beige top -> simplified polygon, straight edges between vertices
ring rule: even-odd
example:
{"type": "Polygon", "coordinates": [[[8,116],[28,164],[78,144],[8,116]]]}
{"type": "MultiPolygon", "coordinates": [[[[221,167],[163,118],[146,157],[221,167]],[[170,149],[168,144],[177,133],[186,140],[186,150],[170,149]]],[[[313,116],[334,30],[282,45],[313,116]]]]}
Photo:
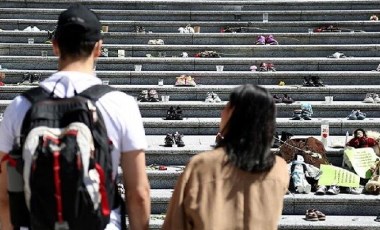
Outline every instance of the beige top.
{"type": "Polygon", "coordinates": [[[185,170],[178,180],[171,200],[163,227],[163,229],[180,230],[198,229],[211,230],[232,230],[236,229],[253,230],[277,230],[277,226],[282,212],[284,196],[288,188],[289,176],[286,162],[281,158],[276,155],[276,162],[271,170],[265,173],[251,173],[240,170],[228,163],[225,151],[221,148],[201,153],[193,157],[188,164],[185,170]]]}

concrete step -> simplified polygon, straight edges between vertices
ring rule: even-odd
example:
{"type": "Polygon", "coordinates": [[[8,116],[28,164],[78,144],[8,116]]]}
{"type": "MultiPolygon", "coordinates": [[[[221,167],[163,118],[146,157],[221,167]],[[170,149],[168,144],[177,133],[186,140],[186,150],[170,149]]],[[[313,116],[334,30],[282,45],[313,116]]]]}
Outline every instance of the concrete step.
{"type": "MultiPolygon", "coordinates": [[[[288,118],[292,116],[294,109],[300,109],[302,103],[311,103],[313,110],[313,117],[324,117],[328,118],[339,117],[346,117],[353,109],[362,111],[367,114],[367,118],[380,117],[380,103],[364,103],[360,101],[334,101],[331,103],[327,103],[324,101],[296,101],[292,104],[286,104],[282,103],[276,104],[277,110],[277,117],[282,118],[288,118]]],[[[220,103],[208,103],[201,101],[170,101],[168,102],[149,103],[141,102],[138,103],[142,116],[148,118],[166,117],[167,110],[171,107],[175,109],[178,105],[182,109],[184,118],[205,118],[220,117],[220,113],[228,101],[224,101],[220,103]]],[[[0,100],[0,111],[4,111],[9,104],[11,100],[0,100]]]]}
{"type": "MultiPolygon", "coordinates": [[[[105,1],[101,0],[97,0],[93,1],[83,1],[82,3],[93,9],[140,10],[175,10],[179,9],[198,10],[231,10],[235,11],[266,10],[270,11],[275,10],[315,10],[320,9],[331,10],[342,9],[348,10],[355,9],[376,9],[378,5],[376,0],[365,1],[367,0],[351,1],[347,0],[321,1],[322,0],[312,2],[304,0],[294,2],[294,1],[285,2],[280,0],[265,1],[229,0],[210,1],[194,0],[177,0],[169,2],[165,0],[114,0],[109,0],[105,1]]],[[[67,0],[63,2],[56,0],[40,1],[42,0],[28,0],[27,2],[16,0],[8,0],[5,2],[0,2],[0,7],[31,8],[44,8],[48,5],[51,8],[67,8],[67,4],[74,3],[77,1],[73,0],[67,0]]]]}
{"type": "MultiPolygon", "coordinates": [[[[147,21],[143,20],[139,21],[111,20],[103,20],[100,22],[104,25],[109,25],[109,32],[130,32],[135,31],[135,25],[144,26],[147,31],[166,33],[174,33],[178,32],[178,28],[190,24],[194,26],[197,25],[201,27],[202,33],[216,33],[220,32],[221,28],[225,26],[251,27],[248,29],[254,32],[288,32],[286,33],[295,32],[307,32],[309,28],[316,28],[322,25],[335,25],[341,28],[345,31],[358,30],[358,31],[375,32],[379,31],[380,27],[380,21],[369,21],[369,19],[364,20],[356,21],[336,21],[338,20],[330,21],[275,21],[263,22],[262,20],[249,22],[235,21],[147,21]]],[[[0,28],[4,30],[22,30],[29,26],[36,26],[42,30],[53,30],[56,24],[56,19],[52,20],[32,19],[0,19],[0,28]]]]}
{"type": "MultiPolygon", "coordinates": [[[[380,9],[375,9],[357,10],[355,9],[349,10],[267,10],[238,11],[232,10],[225,10],[221,11],[211,10],[187,10],[183,9],[179,10],[116,10],[95,9],[94,12],[98,15],[101,20],[122,20],[126,19],[139,21],[137,20],[155,21],[159,20],[176,21],[260,21],[263,17],[263,13],[267,13],[269,21],[331,21],[336,20],[340,21],[349,20],[368,20],[370,15],[376,14],[380,13],[380,9]]],[[[64,10],[64,8],[60,9],[52,8],[48,9],[44,8],[0,8],[1,19],[17,19],[26,17],[30,19],[46,19],[53,20],[57,19],[57,15],[64,10]]]]}
{"type": "MultiPolygon", "coordinates": [[[[369,216],[360,216],[354,215],[350,216],[332,215],[328,215],[325,221],[305,221],[305,215],[282,215],[279,223],[278,230],[307,230],[311,229],[316,230],[329,230],[333,229],[340,230],[380,230],[380,225],[374,221],[377,215],[369,216]]],[[[153,230],[157,229],[161,229],[163,222],[164,222],[165,214],[152,214],[150,220],[149,229],[153,230]]]]}
{"type": "MultiPolygon", "coordinates": [[[[108,49],[108,53],[109,57],[118,57],[118,50],[124,50],[127,57],[147,57],[147,53],[153,57],[157,57],[164,54],[169,57],[174,56],[181,56],[182,52],[187,52],[190,57],[194,57],[195,54],[201,51],[208,50],[212,50],[218,52],[223,57],[303,57],[326,57],[331,55],[335,52],[344,52],[345,56],[366,57],[380,57],[380,45],[376,44],[342,45],[280,45],[276,46],[248,45],[163,45],[159,46],[143,45],[107,44],[103,46],[108,49]]],[[[15,43],[0,43],[0,55],[7,56],[41,56],[41,51],[47,51],[48,56],[54,56],[51,46],[51,44],[37,44],[15,43]]]]}
{"type": "MultiPolygon", "coordinates": [[[[259,66],[263,62],[269,62],[273,63],[278,71],[370,71],[376,68],[380,62],[380,57],[357,57],[339,58],[341,59],[323,57],[293,58],[257,57],[259,58],[230,58],[226,57],[218,58],[198,58],[164,57],[158,58],[136,57],[127,57],[123,58],[113,57],[99,58],[96,63],[96,70],[133,70],[135,64],[141,64],[143,71],[211,71],[216,70],[216,65],[224,65],[224,71],[248,71],[251,65],[259,66]]],[[[3,68],[12,69],[55,70],[57,63],[57,57],[27,56],[0,56],[0,62],[3,68]],[[37,66],[35,63],[39,63],[37,66]]]]}
{"type": "MultiPolygon", "coordinates": [[[[380,131],[379,125],[380,118],[367,118],[363,120],[349,120],[345,117],[339,118],[334,118],[314,117],[310,120],[290,120],[293,114],[289,114],[288,118],[276,118],[277,126],[277,131],[286,131],[298,135],[319,135],[321,127],[321,120],[329,120],[330,132],[331,135],[345,135],[347,131],[351,133],[358,128],[362,128],[366,130],[371,130],[380,131]]],[[[177,131],[185,135],[215,135],[218,131],[218,129],[220,118],[185,118],[182,120],[165,120],[162,118],[143,118],[144,127],[147,135],[164,135],[167,133],[172,133],[177,131]]],[[[347,116],[350,112],[348,110],[347,116]]]]}
{"type": "MultiPolygon", "coordinates": [[[[302,101],[325,101],[325,96],[334,96],[334,101],[362,101],[367,93],[380,93],[380,85],[328,85],[324,87],[304,87],[300,85],[287,85],[283,86],[273,85],[261,85],[273,94],[282,94],[286,93],[292,96],[295,100],[302,101]]],[[[158,93],[159,96],[165,95],[169,95],[171,101],[204,101],[207,94],[207,92],[215,92],[223,101],[227,100],[232,89],[239,85],[199,85],[195,87],[178,87],[171,85],[158,86],[156,85],[111,85],[115,88],[136,97],[140,94],[142,90],[151,89],[155,89],[158,93]]],[[[26,90],[37,86],[35,85],[8,85],[0,87],[0,100],[10,100],[26,90]]],[[[153,102],[144,102],[148,104],[153,102]]]]}
{"type": "MultiPolygon", "coordinates": [[[[149,40],[156,39],[163,39],[165,44],[176,45],[254,45],[258,35],[267,35],[272,34],[278,41],[282,45],[293,45],[324,44],[328,45],[335,44],[378,44],[379,32],[356,32],[352,33],[346,32],[318,33],[308,33],[308,28],[298,33],[278,33],[271,30],[258,30],[251,33],[219,33],[219,31],[212,33],[182,34],[179,33],[175,30],[170,31],[170,33],[156,33],[160,31],[153,31],[153,33],[115,32],[104,33],[104,40],[106,44],[147,44],[149,40]]],[[[47,39],[47,31],[33,32],[15,31],[11,30],[4,30],[0,32],[0,42],[5,43],[27,43],[29,38],[34,38],[35,44],[44,44],[47,39]]],[[[25,27],[20,28],[24,29],[25,27]]]]}
{"type": "MultiPolygon", "coordinates": [[[[116,85],[124,85],[128,84],[137,85],[153,85],[157,84],[159,79],[163,79],[164,85],[170,85],[175,83],[175,79],[182,74],[190,75],[194,78],[198,85],[213,85],[222,83],[225,85],[232,85],[248,83],[263,85],[275,85],[282,81],[289,85],[298,85],[302,83],[304,77],[309,77],[316,76],[320,77],[326,85],[340,85],[343,83],[346,85],[361,85],[370,82],[374,85],[380,85],[379,72],[375,71],[288,71],[266,72],[238,71],[240,72],[224,71],[225,72],[208,71],[143,71],[139,72],[135,71],[95,71],[98,77],[105,80],[109,80],[109,84],[116,85]]],[[[5,84],[16,84],[21,81],[24,73],[37,73],[41,74],[43,79],[57,71],[53,70],[29,70],[7,69],[1,69],[6,75],[5,84]]]]}
{"type": "MultiPolygon", "coordinates": [[[[380,202],[376,196],[363,194],[357,195],[347,194],[341,193],[337,195],[331,195],[317,196],[312,193],[308,194],[293,194],[285,195],[284,200],[284,204],[283,215],[305,215],[305,211],[308,209],[313,208],[320,210],[328,216],[331,215],[360,216],[375,216],[379,214],[380,202]]],[[[151,189],[152,210],[152,214],[159,214],[166,213],[168,203],[172,195],[172,189],[151,189]]],[[[374,222],[379,226],[377,222],[374,222]]]]}

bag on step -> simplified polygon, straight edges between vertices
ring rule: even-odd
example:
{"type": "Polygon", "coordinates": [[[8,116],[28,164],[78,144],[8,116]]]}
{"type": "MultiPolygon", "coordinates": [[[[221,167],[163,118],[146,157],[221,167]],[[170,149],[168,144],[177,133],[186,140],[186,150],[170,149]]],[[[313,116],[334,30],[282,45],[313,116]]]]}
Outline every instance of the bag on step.
{"type": "Polygon", "coordinates": [[[313,137],[309,137],[307,138],[300,138],[288,139],[285,143],[280,146],[279,153],[280,156],[285,159],[286,162],[289,163],[295,160],[297,155],[301,155],[304,159],[304,162],[319,168],[321,164],[330,164],[328,160],[326,155],[326,151],[322,142],[313,137]]]}
{"type": "Polygon", "coordinates": [[[62,230],[103,229],[109,223],[111,210],[116,204],[115,183],[112,176],[112,161],[111,156],[112,144],[108,137],[104,122],[95,102],[106,93],[113,91],[111,87],[104,85],[95,85],[71,98],[54,98],[53,93],[49,93],[40,87],[29,90],[23,94],[32,104],[23,121],[20,139],[8,155],[8,186],[10,203],[11,221],[14,226],[24,226],[32,229],[45,230],[58,229],[62,230]]]}

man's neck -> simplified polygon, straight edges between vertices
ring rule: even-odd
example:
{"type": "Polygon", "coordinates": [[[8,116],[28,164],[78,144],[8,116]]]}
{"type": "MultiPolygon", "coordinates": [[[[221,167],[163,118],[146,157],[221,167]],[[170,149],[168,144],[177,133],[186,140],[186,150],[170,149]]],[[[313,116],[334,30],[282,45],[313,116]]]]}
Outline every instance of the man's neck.
{"type": "Polygon", "coordinates": [[[93,74],[94,72],[94,61],[92,58],[89,58],[85,59],[79,59],[74,61],[72,60],[63,60],[59,59],[58,64],[58,70],[61,71],[73,71],[85,73],[89,74],[93,74]]]}

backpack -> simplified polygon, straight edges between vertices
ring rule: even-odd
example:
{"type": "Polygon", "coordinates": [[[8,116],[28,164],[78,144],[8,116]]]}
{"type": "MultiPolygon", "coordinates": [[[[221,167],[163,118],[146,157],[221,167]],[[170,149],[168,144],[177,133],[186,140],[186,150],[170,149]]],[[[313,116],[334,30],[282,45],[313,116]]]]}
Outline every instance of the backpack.
{"type": "Polygon", "coordinates": [[[49,93],[40,87],[34,88],[21,94],[28,99],[32,104],[23,121],[20,139],[8,156],[8,185],[12,225],[17,226],[26,226],[36,230],[58,229],[63,230],[104,229],[110,220],[110,210],[116,206],[116,184],[112,176],[112,161],[111,157],[112,143],[108,137],[106,128],[101,114],[95,105],[96,101],[105,94],[115,90],[106,85],[95,85],[70,98],[53,98],[53,92],[49,93]]]}
{"type": "Polygon", "coordinates": [[[280,146],[279,151],[279,155],[288,163],[289,163],[296,159],[296,155],[300,155],[304,158],[304,162],[319,168],[321,164],[330,164],[328,160],[326,155],[326,151],[322,142],[313,137],[306,138],[300,138],[288,139],[285,143],[280,146]]]}

